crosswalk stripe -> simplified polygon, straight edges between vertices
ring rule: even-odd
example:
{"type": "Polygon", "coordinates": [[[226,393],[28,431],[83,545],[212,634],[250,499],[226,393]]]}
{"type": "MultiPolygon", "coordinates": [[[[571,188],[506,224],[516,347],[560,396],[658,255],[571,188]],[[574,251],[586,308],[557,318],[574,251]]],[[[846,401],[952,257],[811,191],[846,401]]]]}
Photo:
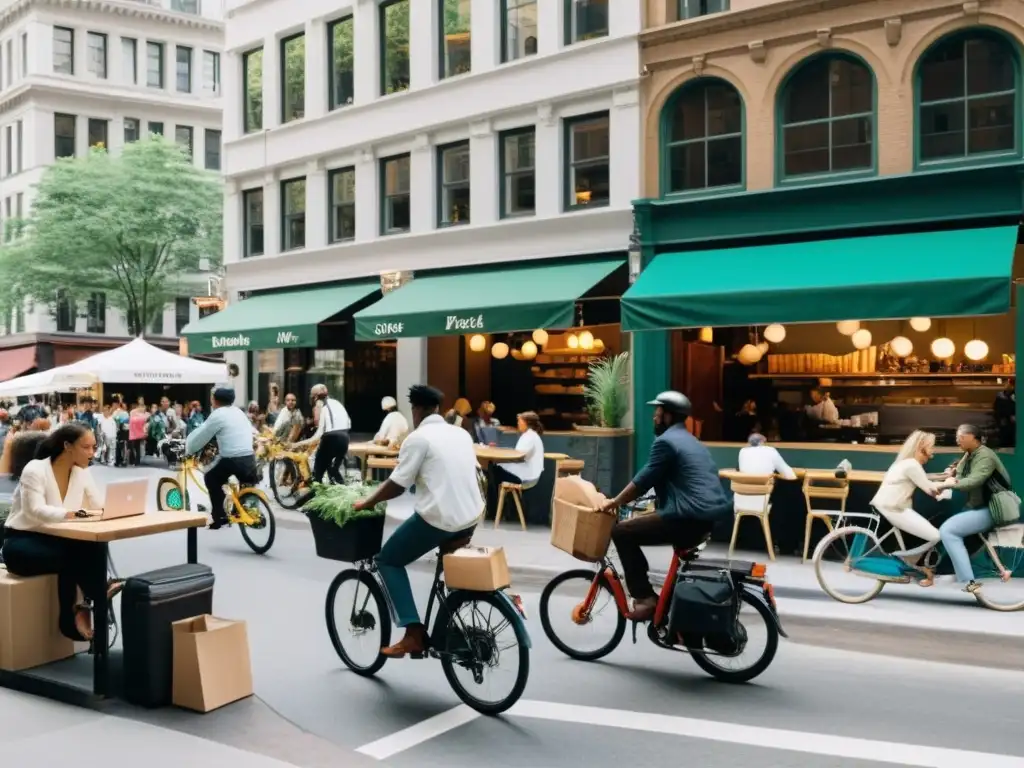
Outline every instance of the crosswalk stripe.
{"type": "Polygon", "coordinates": [[[465,705],[460,705],[430,718],[360,747],[356,751],[378,760],[383,760],[443,734],[453,729],[479,718],[480,714],[465,705]]]}

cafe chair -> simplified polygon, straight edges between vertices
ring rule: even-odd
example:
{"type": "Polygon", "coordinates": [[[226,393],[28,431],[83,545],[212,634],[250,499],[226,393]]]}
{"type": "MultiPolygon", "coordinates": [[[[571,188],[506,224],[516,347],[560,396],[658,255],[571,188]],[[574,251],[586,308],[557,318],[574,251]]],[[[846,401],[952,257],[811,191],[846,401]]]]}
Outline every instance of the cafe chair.
{"type": "Polygon", "coordinates": [[[728,554],[731,559],[735,546],[740,522],[743,517],[754,517],[760,520],[765,539],[767,552],[771,560],[775,560],[774,546],[769,523],[769,517],[771,510],[771,494],[774,489],[775,475],[753,475],[737,474],[731,481],[731,489],[734,495],[734,524],[728,554]],[[752,504],[750,508],[741,507],[736,505],[736,500],[743,497],[757,499],[758,509],[752,504]]]}
{"type": "Polygon", "coordinates": [[[522,528],[525,532],[527,528],[522,500],[522,492],[529,489],[532,485],[525,486],[521,483],[502,482],[500,486],[498,499],[495,516],[494,528],[497,529],[500,525],[506,499],[511,496],[516,507],[522,528]]]}
{"type": "Polygon", "coordinates": [[[397,466],[397,459],[388,457],[375,456],[371,456],[366,458],[366,473],[368,479],[372,479],[380,472],[392,472],[397,466]]]}
{"type": "Polygon", "coordinates": [[[585,464],[584,460],[567,458],[558,462],[558,476],[578,475],[581,474],[584,468],[585,464]]]}
{"type": "Polygon", "coordinates": [[[839,522],[846,516],[846,505],[849,494],[849,482],[847,478],[838,478],[831,474],[826,477],[815,476],[808,472],[804,478],[802,489],[807,511],[805,521],[805,535],[803,549],[802,562],[807,561],[812,528],[814,520],[821,520],[830,533],[834,529],[832,518],[836,517],[839,522]],[[834,500],[839,502],[839,509],[825,509],[815,508],[814,503],[818,500],[834,500]]]}

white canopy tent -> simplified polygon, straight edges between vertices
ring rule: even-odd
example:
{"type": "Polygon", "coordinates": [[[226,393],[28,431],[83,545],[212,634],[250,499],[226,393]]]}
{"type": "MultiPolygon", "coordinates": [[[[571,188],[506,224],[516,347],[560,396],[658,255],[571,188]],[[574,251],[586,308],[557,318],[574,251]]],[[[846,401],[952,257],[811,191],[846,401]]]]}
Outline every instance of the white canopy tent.
{"type": "Polygon", "coordinates": [[[0,383],[0,397],[15,397],[33,395],[54,392],[65,392],[80,388],[90,387],[96,380],[92,377],[87,375],[69,376],[61,379],[59,375],[62,369],[58,368],[19,377],[0,383]]]}

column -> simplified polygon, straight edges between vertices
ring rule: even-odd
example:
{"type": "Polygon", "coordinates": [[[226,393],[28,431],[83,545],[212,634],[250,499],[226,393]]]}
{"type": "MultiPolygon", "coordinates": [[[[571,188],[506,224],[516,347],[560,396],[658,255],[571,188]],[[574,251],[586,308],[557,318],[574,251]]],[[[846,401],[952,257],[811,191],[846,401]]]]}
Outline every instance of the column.
{"type": "Polygon", "coordinates": [[[124,144],[124,116],[116,116],[109,122],[108,135],[108,150],[112,153],[119,153],[124,144]]]}
{"type": "Polygon", "coordinates": [[[109,34],[107,38],[107,78],[110,82],[127,85],[132,85],[125,81],[124,72],[122,49],[120,35],[109,34]]]}
{"type": "Polygon", "coordinates": [[[318,159],[307,164],[306,185],[306,219],[305,226],[306,248],[321,248],[326,245],[328,232],[328,209],[327,174],[324,168],[323,161],[318,159]]]}
{"type": "Polygon", "coordinates": [[[561,198],[562,139],[557,119],[549,103],[538,107],[535,141],[535,201],[537,217],[549,217],[559,215],[563,202],[561,198]]]}
{"type": "Polygon", "coordinates": [[[410,17],[409,29],[410,43],[410,89],[416,89],[428,87],[438,81],[439,63],[439,18],[437,10],[438,2],[425,0],[412,0],[409,11],[410,17]]]}
{"type": "Polygon", "coordinates": [[[244,82],[242,56],[235,52],[224,52],[222,56],[222,120],[223,128],[222,145],[243,135],[244,131],[244,123],[243,104],[244,100],[243,87],[244,82]]]}
{"type": "Polygon", "coordinates": [[[307,22],[305,29],[305,49],[306,53],[305,74],[305,118],[314,118],[326,114],[328,107],[327,95],[329,86],[328,69],[328,49],[325,23],[320,18],[307,22]]]}
{"type": "Polygon", "coordinates": [[[74,74],[77,78],[86,76],[87,71],[87,37],[88,29],[85,27],[71,27],[74,31],[73,64],[74,74]]]}
{"type": "Polygon", "coordinates": [[[610,206],[614,208],[630,208],[633,200],[641,196],[640,170],[642,162],[640,149],[643,144],[641,133],[641,124],[638,88],[633,87],[614,91],[609,116],[609,135],[611,152],[609,166],[610,182],[610,206]]]}
{"type": "Polygon", "coordinates": [[[30,21],[26,28],[29,34],[29,72],[35,74],[44,74],[48,75],[52,73],[53,39],[53,24],[34,21],[30,21]]]}
{"type": "Polygon", "coordinates": [[[399,404],[399,409],[411,423],[411,411],[406,395],[410,387],[415,384],[427,384],[427,368],[428,340],[424,338],[401,338],[397,341],[396,358],[396,386],[395,396],[399,404]]]}
{"type": "Polygon", "coordinates": [[[243,199],[237,181],[226,181],[224,185],[224,197],[222,233],[224,251],[223,260],[225,264],[235,263],[241,260],[243,251],[243,218],[242,211],[243,199]]]}
{"type": "Polygon", "coordinates": [[[176,47],[174,43],[170,42],[163,42],[164,54],[163,68],[164,74],[164,90],[173,93],[177,93],[176,60],[176,47]]]}
{"type": "Polygon", "coordinates": [[[485,72],[492,69],[500,62],[501,16],[499,4],[493,0],[471,0],[471,19],[472,29],[471,38],[472,72],[477,73],[485,72]]]}
{"type": "Polygon", "coordinates": [[[470,125],[470,165],[471,223],[476,224],[484,224],[496,221],[498,216],[497,137],[488,120],[470,125]]]}
{"type": "Polygon", "coordinates": [[[640,3],[609,3],[608,7],[609,17],[609,37],[621,37],[629,35],[634,35],[641,31],[642,24],[640,3]]]}
{"type": "Polygon", "coordinates": [[[378,177],[378,161],[371,150],[364,150],[358,155],[355,166],[356,182],[355,186],[357,202],[356,207],[355,240],[361,242],[372,240],[380,235],[380,193],[378,177]]]}
{"type": "Polygon", "coordinates": [[[263,213],[264,223],[264,254],[268,256],[280,253],[281,243],[281,219],[282,215],[279,177],[276,172],[270,172],[265,175],[263,190],[264,200],[263,213]]]}
{"type": "Polygon", "coordinates": [[[380,40],[379,23],[380,19],[379,6],[374,2],[357,2],[355,6],[354,27],[354,104],[366,104],[377,98],[380,93],[380,58],[378,54],[378,44],[380,40]]]}
{"type": "Polygon", "coordinates": [[[538,44],[538,55],[549,55],[557,52],[563,45],[565,32],[561,24],[563,14],[562,10],[565,0],[538,0],[537,6],[538,44]]]}
{"type": "Polygon", "coordinates": [[[263,81],[263,127],[266,131],[279,125],[281,121],[280,64],[280,44],[277,36],[271,35],[264,39],[262,75],[263,81]]]}
{"type": "Polygon", "coordinates": [[[436,228],[437,211],[436,206],[435,163],[433,148],[427,134],[420,134],[415,137],[410,160],[410,187],[411,197],[410,230],[415,233],[429,232],[436,228]]]}

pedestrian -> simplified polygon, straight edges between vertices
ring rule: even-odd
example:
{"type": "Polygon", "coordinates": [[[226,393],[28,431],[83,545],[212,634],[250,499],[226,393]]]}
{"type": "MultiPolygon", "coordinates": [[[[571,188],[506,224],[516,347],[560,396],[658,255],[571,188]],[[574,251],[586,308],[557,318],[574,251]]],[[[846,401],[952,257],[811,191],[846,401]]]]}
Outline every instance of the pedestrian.
{"type": "Polygon", "coordinates": [[[104,406],[98,420],[99,426],[99,454],[101,463],[114,466],[117,453],[117,438],[118,424],[113,415],[112,406],[109,404],[104,406]]]}
{"type": "Polygon", "coordinates": [[[314,482],[322,482],[325,472],[336,484],[343,484],[344,480],[340,471],[348,450],[351,425],[350,417],[342,404],[338,400],[331,398],[325,384],[315,384],[310,391],[311,403],[315,412],[319,414],[317,430],[312,437],[293,446],[294,450],[305,450],[318,443],[312,476],[314,482]]]}
{"type": "Polygon", "coordinates": [[[128,428],[128,465],[142,466],[142,457],[145,445],[149,415],[146,409],[144,399],[140,396],[135,406],[129,415],[128,428]]]}

